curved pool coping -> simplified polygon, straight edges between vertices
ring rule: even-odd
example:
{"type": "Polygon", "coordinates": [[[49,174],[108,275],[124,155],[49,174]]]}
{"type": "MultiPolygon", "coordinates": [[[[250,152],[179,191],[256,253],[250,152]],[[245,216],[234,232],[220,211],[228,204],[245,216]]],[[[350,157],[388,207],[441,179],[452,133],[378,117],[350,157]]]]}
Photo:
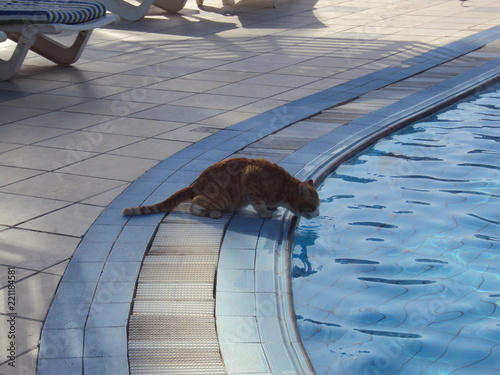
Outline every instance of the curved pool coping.
{"type": "MultiPolygon", "coordinates": [[[[500,38],[500,25],[408,60],[396,66],[386,68],[259,115],[220,131],[192,145],[161,162],[134,182],[106,208],[85,235],[69,264],[58,288],[42,331],[37,374],[100,374],[104,373],[128,374],[127,327],[137,280],[145,253],[163,215],[159,214],[130,218],[121,216],[121,210],[132,205],[149,204],[162,200],[180,188],[189,184],[209,165],[228,156],[268,135],[329,108],[354,100],[362,95],[400,81],[471,52],[500,38]]],[[[338,165],[378,139],[500,78],[500,58],[497,58],[383,108],[372,112],[326,134],[282,160],[280,164],[300,179],[312,178],[318,181],[338,165]]],[[[274,283],[282,288],[279,310],[290,313],[279,322],[290,337],[298,337],[294,323],[288,273],[289,255],[287,248],[294,227],[291,215],[280,210],[281,220],[265,220],[259,232],[258,243],[263,233],[274,233],[272,243],[275,258],[274,283]]],[[[293,350],[301,367],[309,367],[299,340],[295,340],[293,350]]]]}

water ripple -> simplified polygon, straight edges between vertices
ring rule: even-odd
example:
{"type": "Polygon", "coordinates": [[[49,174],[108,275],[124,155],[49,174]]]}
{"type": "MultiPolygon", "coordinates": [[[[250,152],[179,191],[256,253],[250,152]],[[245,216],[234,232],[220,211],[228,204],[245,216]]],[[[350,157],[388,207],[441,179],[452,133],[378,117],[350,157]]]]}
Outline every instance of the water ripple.
{"type": "Polygon", "coordinates": [[[401,285],[418,285],[431,284],[437,282],[433,280],[429,280],[407,279],[386,279],[382,278],[362,277],[358,277],[359,280],[373,282],[390,284],[401,285]]]}
{"type": "Polygon", "coordinates": [[[398,228],[398,226],[390,224],[377,222],[352,222],[347,224],[357,226],[364,226],[375,227],[393,229],[398,228]]]}
{"type": "Polygon", "coordinates": [[[415,339],[423,337],[422,336],[418,334],[408,333],[399,332],[387,331],[380,331],[361,329],[353,329],[356,331],[367,334],[371,335],[384,336],[392,337],[405,338],[411,338],[415,339]]]}

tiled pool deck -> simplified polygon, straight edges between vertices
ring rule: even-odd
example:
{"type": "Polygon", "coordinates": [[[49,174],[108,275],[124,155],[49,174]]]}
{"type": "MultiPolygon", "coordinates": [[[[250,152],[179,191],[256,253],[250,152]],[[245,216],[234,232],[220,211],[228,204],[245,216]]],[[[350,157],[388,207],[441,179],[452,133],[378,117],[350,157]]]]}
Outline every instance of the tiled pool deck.
{"type": "MultiPolygon", "coordinates": [[[[374,134],[379,134],[466,91],[475,90],[500,75],[500,6],[494,1],[389,2],[385,1],[280,1],[276,10],[264,1],[244,1],[230,17],[213,12],[220,4],[207,2],[200,11],[191,3],[178,15],[154,14],[139,22],[124,22],[112,28],[96,31],[81,61],[72,68],[59,68],[33,55],[16,79],[0,84],[0,231],[1,313],[7,319],[8,268],[16,267],[16,369],[9,367],[4,351],[0,356],[0,374],[29,374],[43,374],[128,374],[127,325],[142,260],[163,215],[125,218],[119,214],[123,207],[158,201],[191,182],[208,164],[232,155],[262,156],[279,163],[302,179],[310,176],[317,178],[326,167],[346,158],[344,151],[362,147],[374,134]]],[[[307,372],[298,343],[288,336],[289,347],[277,346],[274,333],[294,335],[286,313],[288,298],[286,279],[286,258],[284,250],[290,218],[280,211],[274,220],[262,220],[244,212],[231,218],[222,242],[215,304],[219,343],[227,372],[270,374],[307,372]],[[248,362],[237,355],[242,352],[254,354],[248,362]]],[[[7,344],[8,324],[0,324],[0,343],[7,344]]],[[[0,57],[9,46],[8,42],[0,43],[0,57]]]]}

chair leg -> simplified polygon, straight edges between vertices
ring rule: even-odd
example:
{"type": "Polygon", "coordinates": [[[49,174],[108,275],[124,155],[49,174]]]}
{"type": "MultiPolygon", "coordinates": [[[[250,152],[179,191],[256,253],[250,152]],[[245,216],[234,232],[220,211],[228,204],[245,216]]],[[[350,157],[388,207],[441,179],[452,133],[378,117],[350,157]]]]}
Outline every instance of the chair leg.
{"type": "MultiPolygon", "coordinates": [[[[38,54],[60,65],[68,65],[77,61],[81,55],[91,35],[93,30],[85,30],[78,33],[74,43],[70,46],[65,46],[58,42],[42,34],[37,35],[29,48],[38,54]]],[[[15,41],[19,44],[23,37],[23,36],[18,33],[8,33],[9,38],[15,41]]],[[[25,53],[23,59],[26,55],[25,53]]]]}
{"type": "Polygon", "coordinates": [[[173,12],[177,12],[181,10],[185,5],[187,1],[188,0],[153,0],[153,4],[158,7],[165,10],[173,12]]]}
{"type": "Polygon", "coordinates": [[[4,81],[9,79],[17,73],[20,69],[30,48],[35,40],[36,36],[30,35],[19,35],[19,33],[7,33],[8,37],[11,38],[12,34],[16,34],[13,40],[17,42],[17,45],[14,51],[9,60],[0,60],[0,81],[4,81]]]}

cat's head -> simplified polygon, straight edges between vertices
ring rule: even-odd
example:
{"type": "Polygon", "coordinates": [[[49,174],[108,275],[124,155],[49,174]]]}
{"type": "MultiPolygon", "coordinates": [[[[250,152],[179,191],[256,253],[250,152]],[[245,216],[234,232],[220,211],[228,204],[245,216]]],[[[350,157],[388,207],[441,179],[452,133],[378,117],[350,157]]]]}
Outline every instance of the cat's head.
{"type": "Polygon", "coordinates": [[[307,219],[313,218],[319,215],[319,205],[320,203],[318,194],[314,187],[313,179],[308,181],[300,183],[298,189],[299,189],[297,201],[291,203],[291,210],[295,215],[303,217],[307,219]]]}

